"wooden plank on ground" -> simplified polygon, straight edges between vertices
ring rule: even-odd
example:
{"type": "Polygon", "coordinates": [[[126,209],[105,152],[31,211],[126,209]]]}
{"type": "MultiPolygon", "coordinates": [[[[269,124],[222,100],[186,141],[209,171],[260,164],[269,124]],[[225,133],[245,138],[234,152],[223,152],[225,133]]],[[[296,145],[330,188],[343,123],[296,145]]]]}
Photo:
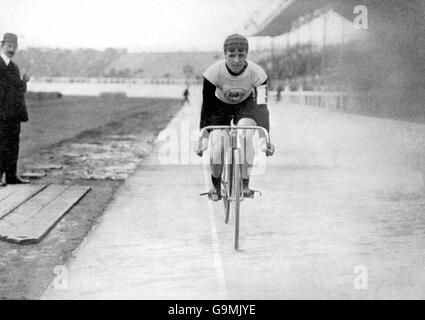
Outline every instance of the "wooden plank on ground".
{"type": "Polygon", "coordinates": [[[1,220],[0,221],[0,238],[5,229],[8,230],[13,226],[18,226],[24,224],[28,220],[34,215],[51,202],[70,186],[54,185],[50,185],[36,195],[36,197],[32,197],[1,220]]]}
{"type": "Polygon", "coordinates": [[[15,192],[15,189],[17,188],[13,188],[17,185],[12,185],[14,186],[10,186],[0,187],[0,201],[1,201],[5,198],[9,196],[11,193],[15,192]]]}
{"type": "Polygon", "coordinates": [[[0,219],[4,218],[7,215],[26,201],[41,191],[46,188],[46,185],[15,185],[11,186],[8,186],[1,189],[2,193],[0,195],[0,219]]]}
{"type": "MultiPolygon", "coordinates": [[[[53,185],[46,188],[46,194],[40,193],[40,200],[39,196],[35,196],[33,203],[19,213],[15,220],[11,219],[3,227],[0,220],[0,238],[9,242],[21,244],[27,244],[38,243],[57,223],[76,203],[90,191],[90,187],[82,186],[61,186],[53,185]],[[43,204],[39,206],[37,204],[43,204]]],[[[13,212],[10,216],[16,215],[13,212]]]]}
{"type": "Polygon", "coordinates": [[[29,186],[27,185],[18,185],[14,184],[16,185],[9,185],[2,187],[0,187],[0,201],[4,199],[19,189],[21,189],[24,187],[29,186]]]}
{"type": "Polygon", "coordinates": [[[21,205],[14,210],[1,220],[0,221],[0,239],[5,240],[8,234],[15,228],[23,224],[38,212],[44,207],[50,203],[54,199],[68,188],[68,186],[50,185],[36,195],[38,196],[31,198],[21,205]]]}

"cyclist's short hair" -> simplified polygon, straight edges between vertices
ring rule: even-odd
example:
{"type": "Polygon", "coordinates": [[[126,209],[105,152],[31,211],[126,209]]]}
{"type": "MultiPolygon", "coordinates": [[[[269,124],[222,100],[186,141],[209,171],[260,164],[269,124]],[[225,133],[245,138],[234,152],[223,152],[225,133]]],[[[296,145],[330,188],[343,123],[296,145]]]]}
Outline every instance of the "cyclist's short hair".
{"type": "Polygon", "coordinates": [[[244,50],[248,51],[249,47],[247,38],[242,35],[238,34],[234,34],[230,35],[225,39],[223,48],[225,53],[227,50],[231,51],[236,49],[240,50],[244,50]]]}

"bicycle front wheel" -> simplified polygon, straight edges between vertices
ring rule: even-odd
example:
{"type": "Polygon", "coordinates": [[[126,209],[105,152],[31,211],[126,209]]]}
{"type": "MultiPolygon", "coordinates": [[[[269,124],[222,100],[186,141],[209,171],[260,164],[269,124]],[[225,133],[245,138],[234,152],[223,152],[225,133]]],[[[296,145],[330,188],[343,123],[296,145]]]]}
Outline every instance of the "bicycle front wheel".
{"type": "Polygon", "coordinates": [[[232,149],[226,150],[223,161],[222,184],[222,196],[224,207],[224,220],[226,224],[229,222],[232,192],[233,171],[232,162],[232,149]]]}
{"type": "Polygon", "coordinates": [[[241,190],[241,176],[240,155],[239,150],[234,150],[233,153],[232,166],[233,170],[232,187],[232,203],[233,213],[235,225],[234,226],[234,246],[235,250],[239,250],[239,244],[240,222],[240,212],[241,190]]]}
{"type": "Polygon", "coordinates": [[[224,208],[224,220],[226,224],[229,222],[230,210],[231,195],[232,183],[232,179],[233,169],[231,164],[226,163],[223,168],[222,181],[222,197],[224,208]]]}

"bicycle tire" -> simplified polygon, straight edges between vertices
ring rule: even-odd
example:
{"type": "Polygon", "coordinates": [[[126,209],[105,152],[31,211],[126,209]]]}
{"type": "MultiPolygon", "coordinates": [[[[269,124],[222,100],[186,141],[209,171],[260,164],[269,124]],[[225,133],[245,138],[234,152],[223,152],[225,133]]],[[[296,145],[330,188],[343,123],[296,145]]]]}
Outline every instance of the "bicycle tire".
{"type": "Polygon", "coordinates": [[[233,207],[234,225],[234,249],[237,250],[239,249],[239,245],[240,223],[240,212],[241,190],[241,178],[240,157],[239,150],[234,150],[233,153],[232,165],[233,169],[233,183],[232,192],[233,204],[232,209],[233,207]]]}
{"type": "Polygon", "coordinates": [[[224,221],[226,224],[229,222],[230,212],[230,204],[232,180],[232,168],[230,164],[225,164],[223,168],[222,183],[222,195],[224,210],[224,221]]]}
{"type": "MultiPolygon", "coordinates": [[[[229,200],[229,198],[227,194],[227,182],[223,180],[222,179],[222,187],[221,191],[222,197],[224,214],[223,215],[225,224],[226,223],[228,223],[228,218],[227,214],[229,206],[228,202],[229,200]]],[[[223,177],[221,178],[223,179],[223,177]]]]}

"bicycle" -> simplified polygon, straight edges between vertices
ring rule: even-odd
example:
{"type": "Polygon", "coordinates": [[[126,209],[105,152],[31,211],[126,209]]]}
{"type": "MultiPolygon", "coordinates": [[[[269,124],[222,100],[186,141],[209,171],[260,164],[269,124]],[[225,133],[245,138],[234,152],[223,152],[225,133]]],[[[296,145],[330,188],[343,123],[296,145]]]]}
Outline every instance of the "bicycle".
{"type": "MultiPolygon", "coordinates": [[[[233,118],[229,126],[209,126],[202,128],[199,137],[199,144],[206,130],[225,130],[227,133],[228,142],[225,146],[224,163],[222,174],[222,188],[221,193],[224,206],[224,220],[227,225],[229,221],[230,212],[232,212],[234,217],[234,249],[239,250],[239,236],[240,214],[240,203],[244,200],[243,189],[242,174],[241,149],[239,145],[238,130],[260,130],[265,134],[267,145],[270,145],[270,136],[265,128],[257,126],[238,126],[233,124],[233,118]]],[[[208,191],[207,193],[201,193],[201,195],[208,195],[208,191]]],[[[197,155],[202,156],[202,151],[197,155]]]]}

